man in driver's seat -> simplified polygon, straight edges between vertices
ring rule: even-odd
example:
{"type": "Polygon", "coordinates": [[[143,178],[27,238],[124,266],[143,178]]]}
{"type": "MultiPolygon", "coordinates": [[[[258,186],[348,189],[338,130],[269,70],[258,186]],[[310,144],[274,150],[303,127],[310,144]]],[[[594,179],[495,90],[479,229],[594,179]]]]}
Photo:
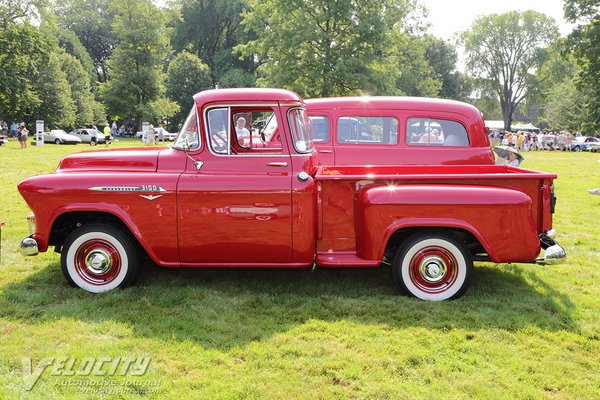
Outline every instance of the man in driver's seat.
{"type": "Polygon", "coordinates": [[[246,123],[246,122],[245,118],[241,117],[237,119],[235,128],[238,142],[241,146],[245,147],[249,147],[250,143],[250,134],[249,130],[245,127],[246,123]]]}

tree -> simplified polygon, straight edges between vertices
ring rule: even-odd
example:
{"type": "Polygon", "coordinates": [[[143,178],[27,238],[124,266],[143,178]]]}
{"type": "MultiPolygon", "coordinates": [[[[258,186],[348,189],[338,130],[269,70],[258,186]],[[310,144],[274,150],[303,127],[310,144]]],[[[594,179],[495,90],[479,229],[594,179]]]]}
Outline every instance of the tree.
{"type": "Polygon", "coordinates": [[[46,4],[46,0],[0,0],[0,24],[4,30],[10,24],[18,21],[23,22],[29,22],[30,19],[39,16],[38,9],[46,4]]]}
{"type": "Polygon", "coordinates": [[[76,108],[69,83],[67,80],[65,72],[61,69],[61,62],[58,55],[58,51],[53,51],[49,54],[47,63],[41,67],[35,89],[41,101],[33,113],[36,119],[40,119],[45,121],[45,126],[50,129],[59,128],[69,128],[74,126],[76,115],[76,108]]]}
{"type": "Polygon", "coordinates": [[[174,23],[173,46],[176,52],[187,51],[197,56],[208,65],[212,78],[212,84],[222,87],[241,86],[249,86],[254,84],[253,73],[257,66],[252,57],[241,58],[238,52],[233,51],[234,47],[241,43],[245,43],[252,33],[245,32],[241,24],[245,4],[245,0],[179,0],[180,12],[174,23]],[[230,73],[233,69],[234,73],[230,73]]]}
{"type": "MultiPolygon", "coordinates": [[[[107,61],[111,56],[113,50],[116,45],[118,32],[112,30],[112,26],[115,16],[115,7],[112,6],[113,0],[56,0],[56,5],[55,9],[58,19],[58,25],[75,33],[93,60],[97,76],[98,81],[103,82],[107,79],[108,71],[107,61]]],[[[114,2],[119,4],[123,3],[119,0],[114,2]]]]}
{"type": "Polygon", "coordinates": [[[306,97],[313,97],[357,94],[362,92],[395,94],[399,92],[396,86],[400,64],[396,44],[402,35],[401,29],[407,15],[412,9],[414,3],[401,0],[342,0],[334,2],[323,0],[248,0],[249,8],[243,15],[243,23],[248,31],[255,32],[257,37],[238,47],[245,56],[260,60],[258,84],[289,88],[306,97]]]}
{"type": "Polygon", "coordinates": [[[568,79],[552,87],[548,94],[547,99],[545,113],[546,117],[545,120],[551,129],[566,129],[574,131],[579,129],[583,122],[583,114],[582,110],[585,103],[585,99],[577,89],[574,80],[568,79]]]}
{"type": "Polygon", "coordinates": [[[166,90],[167,96],[179,106],[179,113],[175,115],[174,119],[178,122],[183,122],[193,101],[193,95],[202,90],[208,89],[212,88],[212,80],[208,66],[201,61],[198,57],[193,54],[184,51],[178,54],[174,60],[170,63],[167,71],[166,90]]]}
{"type": "Polygon", "coordinates": [[[457,53],[455,47],[450,43],[442,39],[427,35],[423,40],[425,49],[424,56],[433,72],[433,76],[436,80],[441,82],[441,89],[437,95],[442,98],[453,99],[462,101],[466,101],[469,97],[473,89],[472,82],[467,75],[461,73],[456,71],[457,53]]]}
{"type": "Polygon", "coordinates": [[[104,124],[106,121],[103,110],[103,106],[94,99],[89,80],[89,76],[77,58],[67,53],[59,54],[61,61],[61,68],[65,75],[69,84],[75,107],[75,115],[74,124],[67,127],[73,128],[89,126],[93,124],[104,124]]]}
{"type": "Polygon", "coordinates": [[[176,107],[165,107],[166,103],[162,101],[164,93],[164,74],[161,69],[168,52],[168,47],[161,18],[161,12],[148,0],[123,0],[115,4],[116,17],[112,29],[117,33],[119,41],[108,64],[110,73],[109,79],[100,86],[101,95],[110,115],[114,117],[134,117],[139,127],[143,120],[167,116],[162,114],[166,111],[172,112],[176,107]],[[160,104],[160,111],[155,105],[160,104]]]}
{"type": "Polygon", "coordinates": [[[585,129],[589,131],[600,131],[600,93],[599,89],[600,83],[600,2],[596,0],[565,0],[564,10],[567,21],[579,24],[568,38],[567,43],[570,47],[580,69],[575,80],[578,89],[584,93],[586,100],[582,107],[585,117],[583,123],[585,129]]]}
{"type": "Polygon", "coordinates": [[[512,122],[512,114],[527,94],[530,87],[534,84],[535,78],[534,73],[544,61],[545,55],[544,48],[557,39],[558,29],[554,20],[540,13],[533,11],[522,12],[512,11],[504,14],[494,14],[481,17],[472,24],[471,29],[462,34],[461,42],[465,47],[467,55],[467,67],[476,77],[485,79],[490,82],[500,101],[505,129],[509,129],[512,122]]]}
{"type": "Polygon", "coordinates": [[[7,25],[5,29],[0,30],[0,62],[2,66],[0,70],[0,115],[7,120],[22,121],[42,102],[36,91],[35,82],[39,80],[39,68],[47,63],[49,48],[49,43],[40,33],[38,29],[27,23],[23,24],[11,24],[7,25]]]}

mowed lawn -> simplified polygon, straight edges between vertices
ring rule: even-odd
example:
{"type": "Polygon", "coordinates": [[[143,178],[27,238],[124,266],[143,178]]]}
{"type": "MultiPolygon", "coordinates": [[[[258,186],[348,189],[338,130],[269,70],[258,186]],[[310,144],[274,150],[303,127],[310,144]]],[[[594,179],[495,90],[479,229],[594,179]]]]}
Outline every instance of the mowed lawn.
{"type": "MultiPolygon", "coordinates": [[[[364,270],[164,270],[146,262],[133,287],[96,296],[68,286],[60,271],[59,256],[51,251],[28,259],[15,252],[20,240],[27,235],[27,207],[15,188],[23,177],[53,171],[62,155],[90,147],[46,145],[19,150],[16,141],[0,148],[0,221],[8,221],[2,232],[2,261],[0,265],[0,398],[97,398],[112,390],[111,398],[235,399],[242,398],[301,399],[337,398],[410,399],[418,398],[437,399],[470,398],[493,399],[600,399],[600,196],[589,195],[586,190],[600,187],[600,155],[588,153],[526,153],[523,167],[558,173],[557,188],[558,202],[554,225],[559,241],[569,253],[567,263],[557,266],[476,263],[473,287],[459,301],[428,303],[396,294],[388,268],[364,270]],[[151,357],[146,375],[62,376],[49,366],[31,391],[26,391],[23,358],[32,358],[33,368],[45,357],[72,358],[76,367],[86,359],[151,357]],[[113,380],[103,387],[98,386],[102,380],[113,380]]],[[[140,145],[134,140],[115,143],[112,147],[140,145]]],[[[513,246],[520,246],[519,232],[514,232],[513,246]]]]}

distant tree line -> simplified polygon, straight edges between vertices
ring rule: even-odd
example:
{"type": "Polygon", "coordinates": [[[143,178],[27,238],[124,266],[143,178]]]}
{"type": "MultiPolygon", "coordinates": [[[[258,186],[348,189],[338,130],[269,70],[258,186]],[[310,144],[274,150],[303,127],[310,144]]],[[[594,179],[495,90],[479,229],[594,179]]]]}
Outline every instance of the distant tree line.
{"type": "Polygon", "coordinates": [[[531,11],[483,16],[454,44],[427,34],[427,11],[414,0],[172,0],[162,9],[148,0],[0,0],[0,118],[7,120],[44,119],[50,127],[72,128],[95,124],[102,125],[113,119],[136,121],[169,121],[173,128],[184,119],[190,107],[192,94],[210,88],[265,86],[289,88],[306,97],[354,95],[402,95],[440,97],[470,102],[481,108],[487,118],[502,118],[508,126],[517,111],[531,115],[535,122],[562,129],[598,129],[598,90],[598,6],[593,0],[565,1],[565,16],[572,21],[584,21],[570,37],[558,40],[556,22],[542,14],[531,11]],[[465,47],[469,75],[456,71],[457,45],[465,47]]]}

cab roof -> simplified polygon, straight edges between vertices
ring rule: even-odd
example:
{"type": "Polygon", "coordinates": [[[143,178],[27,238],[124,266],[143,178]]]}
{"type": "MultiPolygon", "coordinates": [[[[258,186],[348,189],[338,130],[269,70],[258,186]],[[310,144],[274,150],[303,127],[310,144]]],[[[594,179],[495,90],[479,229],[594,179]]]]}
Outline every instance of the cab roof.
{"type": "Polygon", "coordinates": [[[420,97],[384,96],[358,96],[354,97],[321,98],[309,99],[304,100],[308,110],[343,109],[355,109],[359,110],[370,109],[418,110],[421,111],[430,110],[460,113],[466,115],[472,115],[481,116],[480,111],[472,105],[462,102],[452,100],[420,97]]]}
{"type": "Polygon", "coordinates": [[[253,101],[278,102],[303,102],[302,98],[297,94],[291,91],[283,89],[263,88],[232,88],[228,89],[213,89],[200,92],[193,96],[194,100],[197,104],[204,104],[214,102],[253,101]]]}

